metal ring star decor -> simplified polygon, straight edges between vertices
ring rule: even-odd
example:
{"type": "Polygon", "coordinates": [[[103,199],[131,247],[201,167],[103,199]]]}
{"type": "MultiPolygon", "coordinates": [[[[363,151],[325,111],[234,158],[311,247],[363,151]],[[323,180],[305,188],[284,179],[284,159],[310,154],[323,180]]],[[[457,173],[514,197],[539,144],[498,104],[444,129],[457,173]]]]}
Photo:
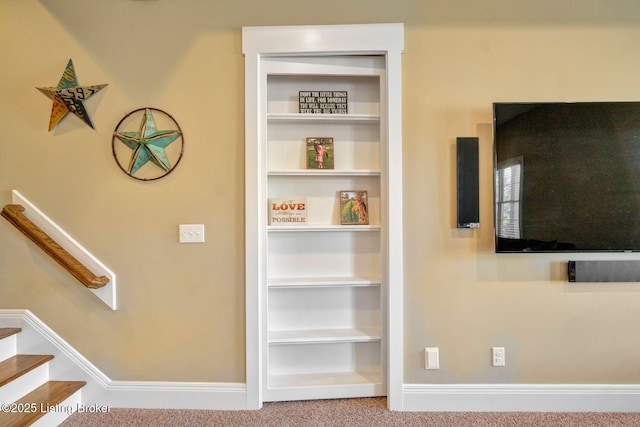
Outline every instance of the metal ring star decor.
{"type": "Polygon", "coordinates": [[[114,130],[112,142],[113,155],[120,169],[133,178],[143,181],[155,180],[165,176],[175,169],[183,155],[184,141],[181,129],[173,117],[162,110],[148,107],[132,111],[122,118],[114,130]],[[125,131],[137,125],[138,131],[125,131]],[[156,130],[159,128],[172,130],[156,130]]]}

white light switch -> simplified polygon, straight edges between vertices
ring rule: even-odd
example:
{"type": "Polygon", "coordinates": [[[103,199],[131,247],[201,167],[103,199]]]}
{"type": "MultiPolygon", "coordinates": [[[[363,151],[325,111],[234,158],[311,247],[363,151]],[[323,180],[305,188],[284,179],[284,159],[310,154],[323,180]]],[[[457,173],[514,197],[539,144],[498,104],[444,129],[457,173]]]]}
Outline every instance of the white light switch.
{"type": "Polygon", "coordinates": [[[430,370],[435,369],[439,369],[439,348],[435,347],[428,348],[428,346],[425,350],[425,369],[430,370]]]}
{"type": "Polygon", "coordinates": [[[179,243],[204,243],[205,239],[204,230],[204,224],[180,224],[179,227],[179,243]]]}

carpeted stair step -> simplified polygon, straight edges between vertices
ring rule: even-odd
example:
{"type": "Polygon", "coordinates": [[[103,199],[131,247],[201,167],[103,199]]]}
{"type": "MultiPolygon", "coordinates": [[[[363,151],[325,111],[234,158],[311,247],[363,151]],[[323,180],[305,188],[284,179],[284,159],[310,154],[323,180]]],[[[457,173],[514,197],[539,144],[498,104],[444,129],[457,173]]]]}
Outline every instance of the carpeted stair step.
{"type": "Polygon", "coordinates": [[[60,412],[68,414],[71,411],[75,411],[75,407],[57,406],[75,393],[86,384],[84,381],[49,381],[23,397],[16,401],[13,405],[9,405],[10,409],[16,408],[15,411],[0,411],[0,426],[7,427],[17,427],[30,425],[47,414],[59,414],[60,412]]]}

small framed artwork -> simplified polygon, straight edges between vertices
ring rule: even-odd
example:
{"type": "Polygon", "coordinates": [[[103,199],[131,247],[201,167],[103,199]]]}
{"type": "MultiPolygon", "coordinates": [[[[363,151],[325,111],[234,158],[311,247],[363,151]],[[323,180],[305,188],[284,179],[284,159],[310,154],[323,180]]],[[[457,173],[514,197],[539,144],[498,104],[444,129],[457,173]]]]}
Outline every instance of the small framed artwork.
{"type": "Polygon", "coordinates": [[[306,143],[307,169],[334,169],[334,154],[333,137],[307,137],[306,143]]]}
{"type": "Polygon", "coordinates": [[[339,195],[340,199],[340,205],[341,225],[369,225],[369,215],[367,191],[365,190],[349,190],[347,191],[340,191],[339,195]]]}

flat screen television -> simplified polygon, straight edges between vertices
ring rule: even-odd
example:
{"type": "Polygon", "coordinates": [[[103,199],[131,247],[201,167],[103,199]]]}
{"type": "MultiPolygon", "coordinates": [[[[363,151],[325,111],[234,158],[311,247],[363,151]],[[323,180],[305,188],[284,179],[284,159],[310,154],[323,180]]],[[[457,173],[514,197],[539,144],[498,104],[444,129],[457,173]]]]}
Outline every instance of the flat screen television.
{"type": "Polygon", "coordinates": [[[562,103],[550,102],[546,103],[494,103],[494,208],[496,252],[621,252],[640,251],[640,102],[596,102],[562,103]]]}

